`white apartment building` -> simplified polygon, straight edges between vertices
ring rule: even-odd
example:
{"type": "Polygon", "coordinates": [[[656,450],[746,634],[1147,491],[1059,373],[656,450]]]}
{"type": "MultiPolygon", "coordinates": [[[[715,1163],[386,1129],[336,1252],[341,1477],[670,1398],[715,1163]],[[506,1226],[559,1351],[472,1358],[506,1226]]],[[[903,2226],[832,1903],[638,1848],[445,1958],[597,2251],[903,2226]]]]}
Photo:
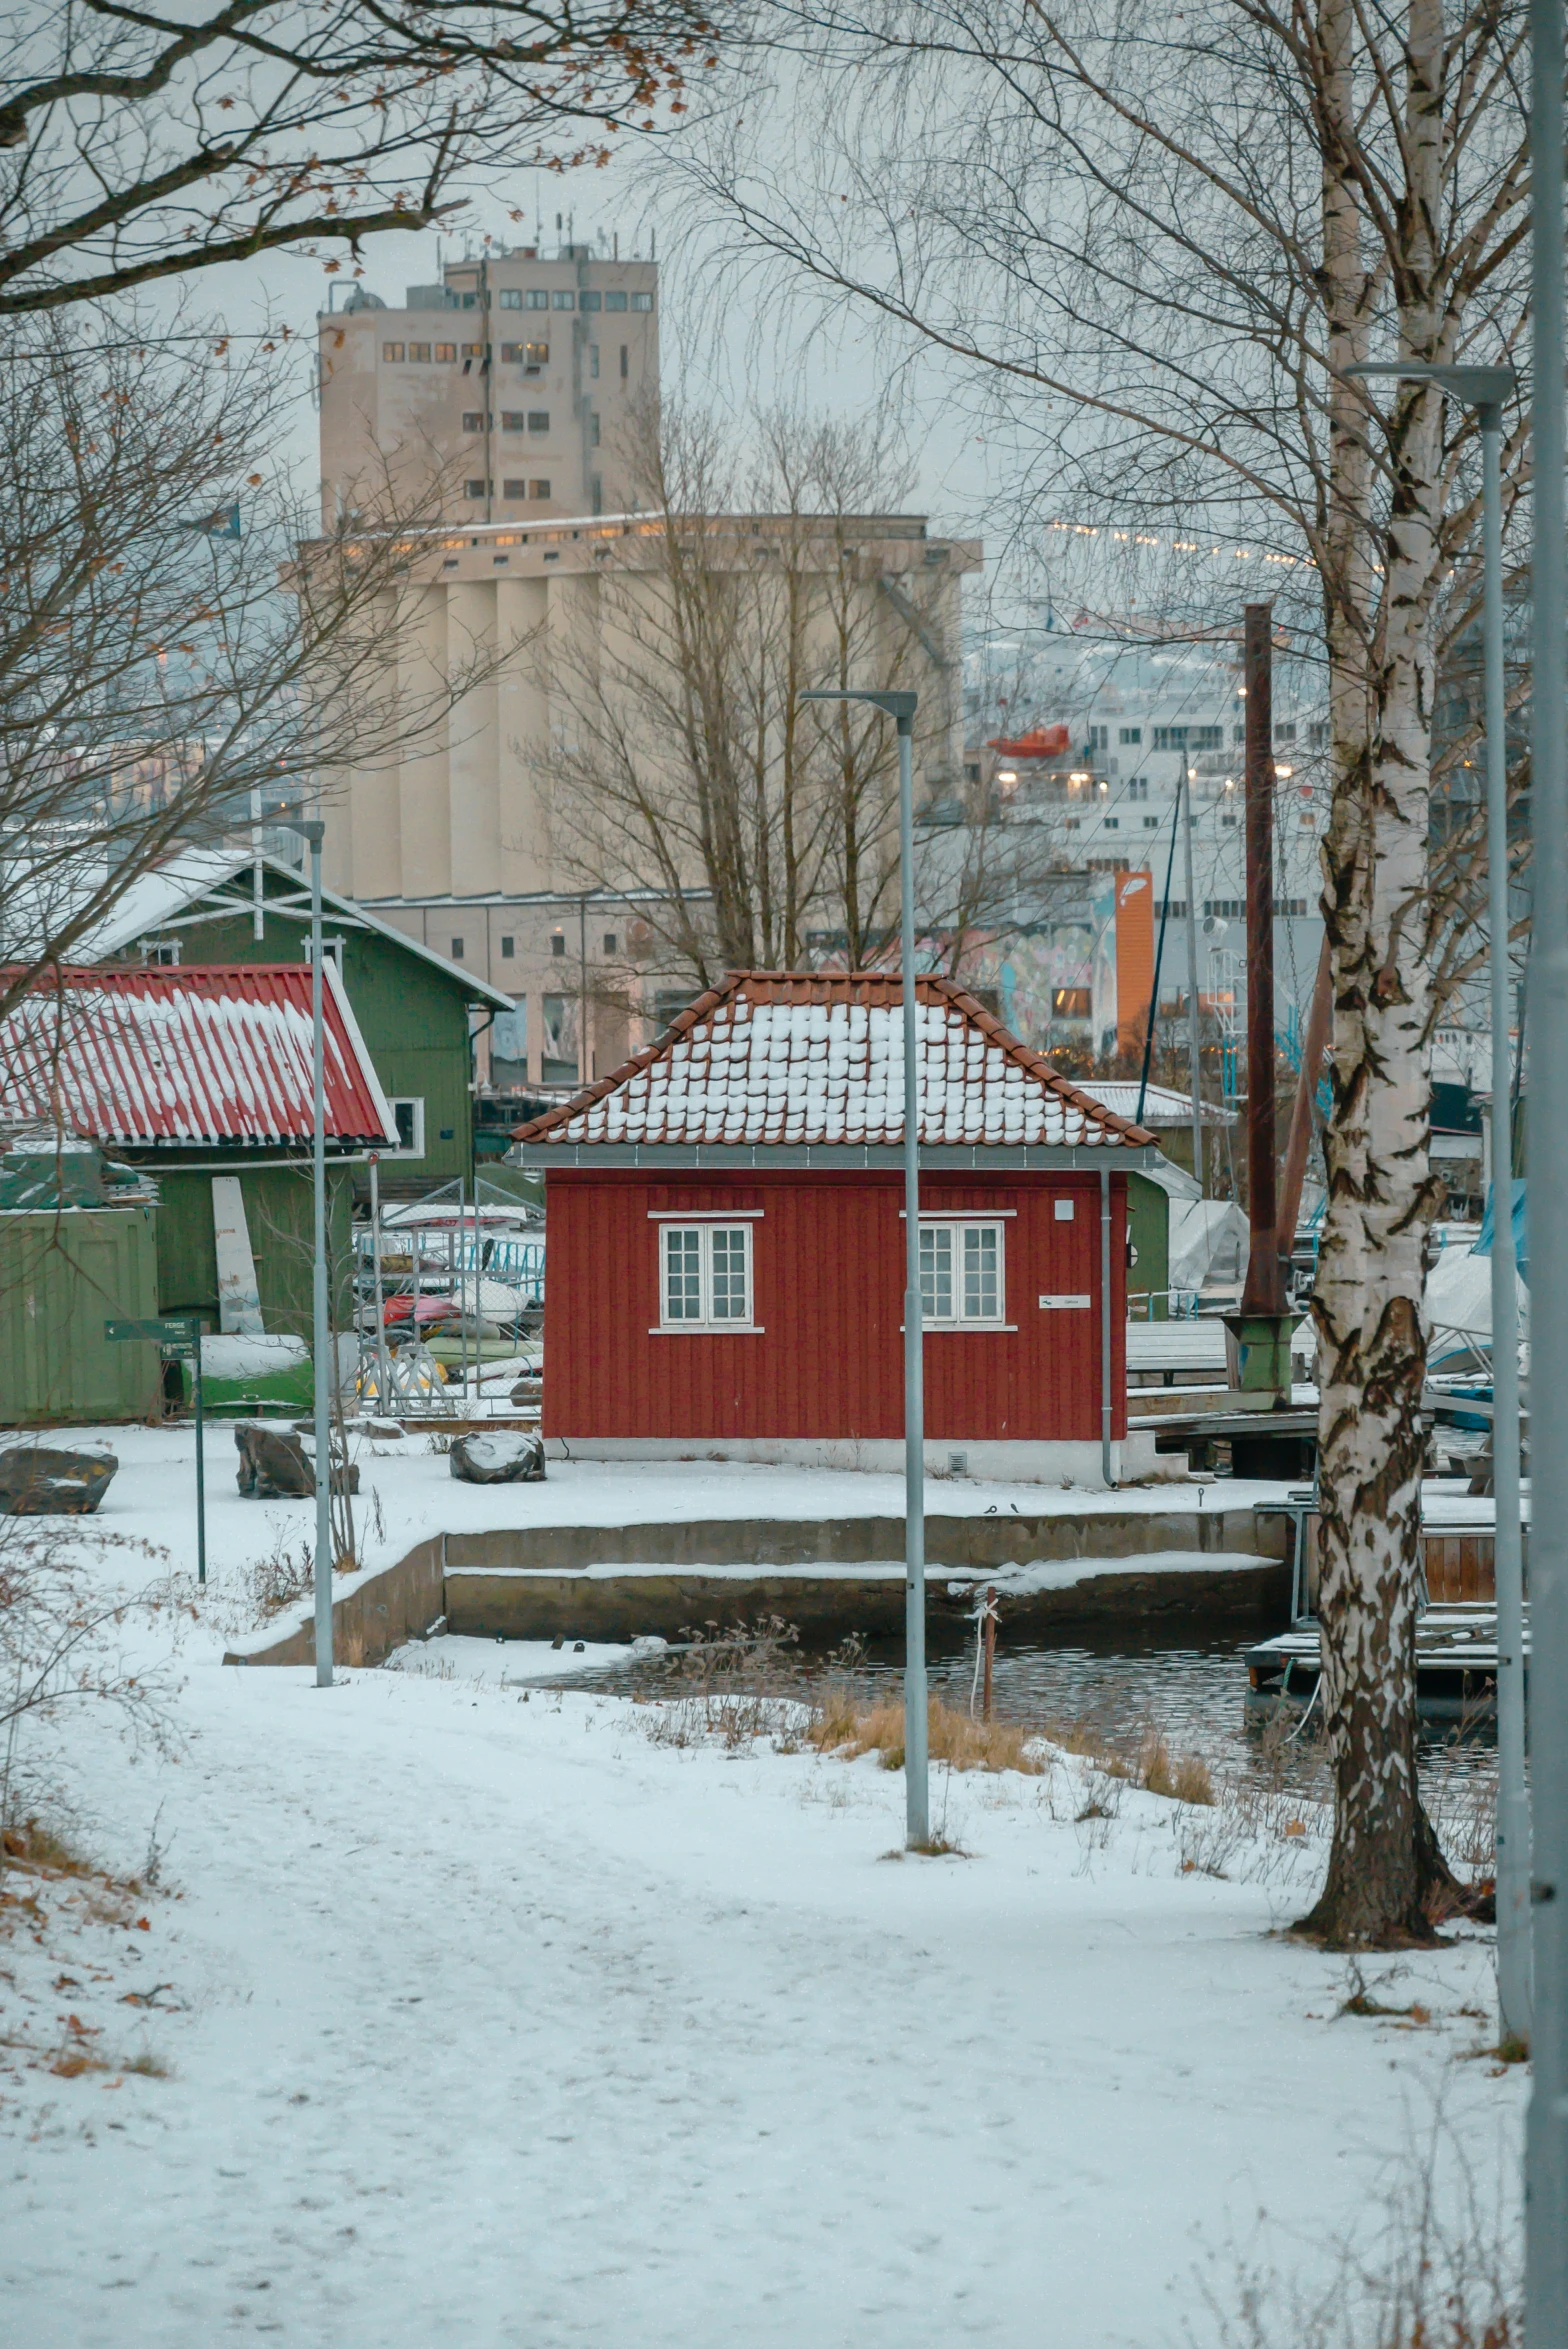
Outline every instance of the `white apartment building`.
{"type": "MultiPolygon", "coordinates": [[[[1207,647],[1157,653],[1120,649],[1101,658],[1069,642],[1029,666],[1027,716],[983,728],[994,739],[1021,739],[1027,727],[1065,728],[1067,743],[1048,757],[1022,760],[979,743],[967,753],[969,787],[988,794],[1006,822],[1046,826],[1059,864],[1088,876],[1146,868],[1152,876],[1156,925],[1168,905],[1158,983],[1162,1003],[1188,996],[1187,792],[1190,811],[1199,995],[1245,1032],[1245,829],[1243,807],[1244,702],[1238,661],[1207,647]]],[[[1318,847],[1326,811],[1328,717],[1315,668],[1280,659],[1274,676],[1276,1027],[1287,1041],[1304,1020],[1320,951],[1318,847]]],[[[1034,1026],[1029,1042],[1088,1043],[1087,1003],[1065,967],[1073,949],[1039,953],[1035,985],[1021,988],[1031,957],[1023,948],[1009,955],[1019,1015],[1034,1026]]]]}
{"type": "Polygon", "coordinates": [[[323,523],[378,500],[386,475],[413,492],[439,471],[450,483],[440,519],[486,524],[625,511],[633,502],[630,457],[632,419],[658,397],[658,266],[569,243],[547,258],[534,246],[445,263],[439,283],[410,287],[397,308],[363,287],[317,319],[323,523]]]}

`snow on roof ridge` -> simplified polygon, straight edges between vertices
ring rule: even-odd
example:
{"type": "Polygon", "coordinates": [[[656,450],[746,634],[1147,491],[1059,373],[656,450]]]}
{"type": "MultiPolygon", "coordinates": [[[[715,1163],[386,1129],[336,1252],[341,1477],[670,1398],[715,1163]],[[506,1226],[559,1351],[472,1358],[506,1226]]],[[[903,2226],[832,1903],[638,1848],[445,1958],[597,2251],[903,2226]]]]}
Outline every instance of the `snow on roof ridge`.
{"type": "MultiPolygon", "coordinates": [[[[820,972],[735,970],[684,1008],[656,1041],[555,1109],[513,1130],[518,1141],[759,1142],[763,1123],[769,1140],[804,1141],[808,1112],[814,1140],[861,1142],[902,1124],[902,1065],[868,1047],[857,1080],[854,1115],[836,1117],[822,1070],[811,1084],[806,1061],[796,1056],[793,1101],[785,1074],[774,1077],[770,1095],[761,1072],[775,1057],[787,1068],[790,1055],[754,1050],[750,1034],[742,1046],[743,1087],[730,1080],[729,1058],[742,1017],[749,1012],[752,1031],[775,1024],[758,1016],[776,1011],[853,1010],[885,1016],[904,996],[900,971],[820,972]],[[703,1071],[701,1083],[683,1086],[681,1131],[671,1132],[662,1108],[648,1131],[650,1104],[636,1098],[641,1079],[651,1097],[656,1070],[685,1076],[687,1069],[703,1071]],[[724,1074],[716,1080],[717,1055],[724,1054],[724,1074]]],[[[963,1114],[958,1118],[946,1098],[956,1071],[941,1062],[942,1045],[923,1018],[922,1131],[926,1143],[1064,1140],[1072,1112],[1086,1142],[1114,1140],[1131,1148],[1151,1145],[1155,1136],[1094,1100],[1025,1045],[957,981],[933,972],[916,978],[917,1001],[927,1010],[940,1007],[1034,1086],[1038,1117],[1028,1118],[1016,1094],[1003,1101],[994,1071],[975,1070],[976,1084],[957,1083],[963,1114]],[[1023,1133],[1027,1124],[1061,1127],[1060,1133],[1023,1133]]],[[[828,1035],[820,1030],[810,1041],[825,1047],[828,1035]]]]}

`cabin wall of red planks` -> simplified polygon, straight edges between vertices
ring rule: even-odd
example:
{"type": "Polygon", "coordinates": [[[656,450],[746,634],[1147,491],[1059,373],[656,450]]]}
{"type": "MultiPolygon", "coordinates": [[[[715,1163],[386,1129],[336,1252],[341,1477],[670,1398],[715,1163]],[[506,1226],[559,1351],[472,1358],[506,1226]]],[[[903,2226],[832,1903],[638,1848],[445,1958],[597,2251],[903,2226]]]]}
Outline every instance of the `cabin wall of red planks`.
{"type": "MultiPolygon", "coordinates": [[[[572,1438],[878,1439],[903,1435],[902,1304],[905,1256],[901,1174],[803,1172],[727,1176],[564,1170],[547,1173],[548,1280],[546,1289],[544,1434],[572,1438]],[[754,1317],[760,1334],[660,1331],[659,1216],[753,1210],[754,1317]]],[[[923,1179],[924,1211],[1004,1215],[1006,1329],[930,1331],[925,1344],[926,1433],[931,1440],[1098,1440],[1101,1432],[1100,1188],[1094,1173],[923,1179]],[[1040,1308],[1040,1296],[1088,1295],[1089,1308],[1040,1308]],[[1071,1219],[1058,1217],[1056,1201],[1071,1202],[1071,1219]]],[[[1125,1176],[1112,1174],[1112,1387],[1115,1436],[1125,1436],[1125,1176]]]]}

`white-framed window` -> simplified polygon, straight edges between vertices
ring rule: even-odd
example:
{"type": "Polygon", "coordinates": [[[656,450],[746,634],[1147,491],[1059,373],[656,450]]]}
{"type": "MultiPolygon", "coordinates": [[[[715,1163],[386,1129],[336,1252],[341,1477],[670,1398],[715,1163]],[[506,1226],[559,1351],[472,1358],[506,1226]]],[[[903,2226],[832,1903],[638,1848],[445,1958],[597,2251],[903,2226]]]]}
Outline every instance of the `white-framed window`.
{"type": "Polygon", "coordinates": [[[1006,1327],[1004,1223],[997,1219],[964,1219],[921,1221],[919,1240],[923,1322],[931,1328],[1006,1327]]]}
{"type": "Polygon", "coordinates": [[[148,965],[170,967],[179,966],[181,959],[181,941],[177,939],[144,938],[139,943],[143,962],[148,965]]]}
{"type": "Polygon", "coordinates": [[[698,1224],[661,1223],[658,1233],[661,1273],[661,1327],[668,1330],[728,1330],[753,1327],[752,1230],[750,1223],[705,1222],[698,1224]]]}
{"type": "Polygon", "coordinates": [[[380,1154],[386,1157],[421,1158],[425,1155],[425,1105],[423,1097],[388,1097],[398,1139],[396,1148],[389,1148],[380,1154]]]}

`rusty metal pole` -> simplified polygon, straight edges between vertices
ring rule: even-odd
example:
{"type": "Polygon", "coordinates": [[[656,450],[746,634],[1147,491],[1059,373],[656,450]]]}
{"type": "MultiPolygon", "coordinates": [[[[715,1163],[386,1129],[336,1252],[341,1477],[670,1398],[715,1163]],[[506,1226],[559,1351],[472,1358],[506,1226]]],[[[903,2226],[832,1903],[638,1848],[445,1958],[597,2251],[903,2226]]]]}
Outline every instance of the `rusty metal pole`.
{"type": "Polygon", "coordinates": [[[1330,944],[1326,928],[1306,1025],[1281,1189],[1276,1253],[1287,1264],[1292,1255],[1312,1129],[1312,1110],[1328,1039],[1332,999],[1330,944]]]}
{"type": "Polygon", "coordinates": [[[1275,1067],[1273,921],[1273,794],[1271,605],[1248,604],[1244,613],[1246,892],[1247,909],[1249,1261],[1240,1308],[1241,1315],[1279,1315],[1285,1310],[1279,1253],[1275,1146],[1275,1067]]]}

